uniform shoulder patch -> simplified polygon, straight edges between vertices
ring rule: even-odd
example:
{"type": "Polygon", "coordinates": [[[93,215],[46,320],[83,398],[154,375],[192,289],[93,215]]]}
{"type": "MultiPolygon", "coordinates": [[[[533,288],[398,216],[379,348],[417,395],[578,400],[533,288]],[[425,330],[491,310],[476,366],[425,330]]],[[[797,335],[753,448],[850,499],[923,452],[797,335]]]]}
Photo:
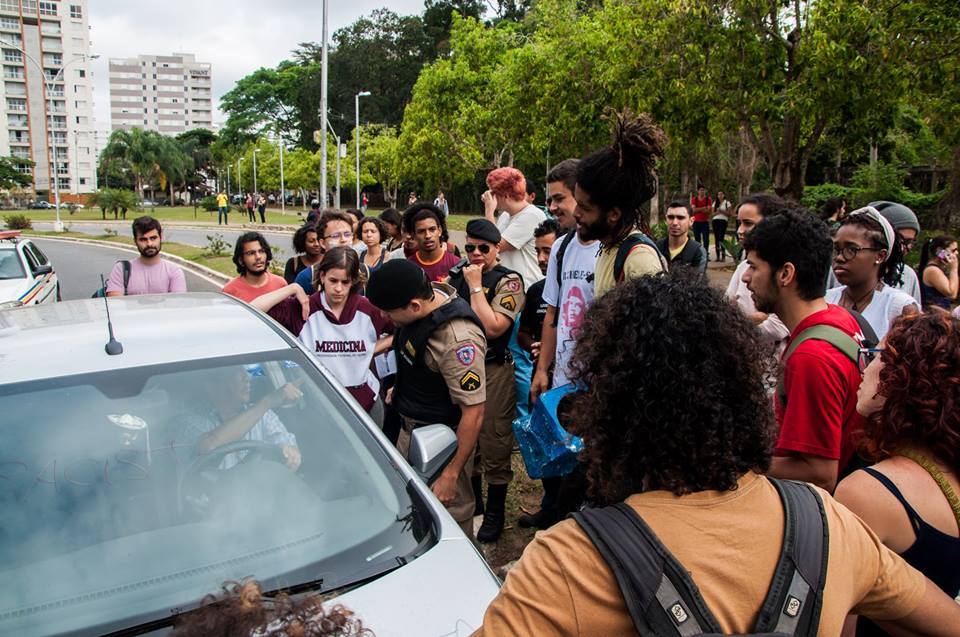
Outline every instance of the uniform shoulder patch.
{"type": "Polygon", "coordinates": [[[410,341],[407,341],[405,345],[405,350],[411,357],[416,358],[417,353],[416,350],[410,341]]]}
{"type": "Polygon", "coordinates": [[[520,280],[516,278],[508,278],[504,285],[504,289],[510,292],[521,292],[522,284],[520,280]]]}
{"type": "Polygon", "coordinates": [[[473,370],[468,370],[459,380],[459,385],[463,390],[471,392],[478,390],[482,384],[479,374],[473,370]]]}
{"type": "Polygon", "coordinates": [[[476,348],[473,344],[468,344],[457,349],[455,353],[457,360],[463,365],[468,367],[473,364],[476,358],[476,348]]]}
{"type": "Polygon", "coordinates": [[[515,297],[511,293],[501,298],[499,304],[505,309],[512,312],[516,310],[517,305],[515,297]]]}

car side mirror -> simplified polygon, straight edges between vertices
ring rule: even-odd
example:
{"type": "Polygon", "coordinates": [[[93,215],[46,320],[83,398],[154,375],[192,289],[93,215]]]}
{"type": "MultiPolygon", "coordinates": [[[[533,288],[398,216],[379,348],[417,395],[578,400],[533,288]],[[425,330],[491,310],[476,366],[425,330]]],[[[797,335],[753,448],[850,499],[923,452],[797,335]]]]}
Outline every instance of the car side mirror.
{"type": "Polygon", "coordinates": [[[412,431],[408,459],[409,464],[427,484],[432,483],[440,474],[456,453],[458,445],[456,434],[450,427],[440,424],[436,424],[417,428],[412,431]]]}
{"type": "Polygon", "coordinates": [[[52,273],[53,271],[52,265],[47,264],[45,265],[40,265],[33,271],[36,276],[46,275],[52,273]]]}

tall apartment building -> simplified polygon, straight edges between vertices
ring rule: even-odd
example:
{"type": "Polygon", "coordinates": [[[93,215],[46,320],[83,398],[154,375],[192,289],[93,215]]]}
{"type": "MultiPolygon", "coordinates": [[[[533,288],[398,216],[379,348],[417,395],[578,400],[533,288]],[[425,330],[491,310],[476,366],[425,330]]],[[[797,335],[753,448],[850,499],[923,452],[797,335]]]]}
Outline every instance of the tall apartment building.
{"type": "Polygon", "coordinates": [[[113,130],[137,127],[166,134],[174,135],[196,128],[212,128],[212,90],[211,67],[209,63],[197,62],[194,54],[174,54],[167,56],[142,55],[135,58],[109,60],[109,76],[111,107],[111,126],[113,130]]]}
{"type": "Polygon", "coordinates": [[[95,188],[96,156],[93,130],[92,85],[89,58],[88,0],[48,1],[26,0],[0,0],[0,50],[2,54],[2,82],[4,117],[0,117],[0,155],[32,159],[34,168],[23,167],[22,171],[33,175],[35,191],[53,195],[53,179],[56,172],[62,199],[68,200],[79,194],[92,192],[95,188]]]}

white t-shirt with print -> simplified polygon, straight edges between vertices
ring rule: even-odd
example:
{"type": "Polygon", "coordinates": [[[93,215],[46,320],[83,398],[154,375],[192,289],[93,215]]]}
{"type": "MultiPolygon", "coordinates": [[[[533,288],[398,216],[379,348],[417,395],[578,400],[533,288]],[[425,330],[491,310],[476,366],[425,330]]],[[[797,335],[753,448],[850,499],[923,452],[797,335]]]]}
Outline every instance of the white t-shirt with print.
{"type": "Polygon", "coordinates": [[[545,215],[537,206],[529,205],[514,216],[504,212],[498,219],[497,226],[501,233],[503,239],[516,249],[500,253],[500,259],[503,266],[520,274],[523,280],[525,289],[529,288],[543,277],[538,265],[535,246],[534,230],[547,219],[545,215]]]}
{"type": "MultiPolygon", "coordinates": [[[[873,328],[878,338],[882,340],[888,331],[892,322],[902,315],[905,308],[912,306],[919,311],[919,306],[914,298],[904,292],[883,284],[882,289],[874,292],[870,304],[860,312],[864,318],[873,328]]],[[[840,286],[827,291],[825,299],[829,303],[839,305],[845,286],[840,286]]]]}
{"type": "Polygon", "coordinates": [[[556,308],[557,316],[557,338],[553,379],[553,386],[558,387],[568,383],[569,361],[572,355],[586,311],[593,299],[594,289],[592,281],[587,279],[594,273],[600,243],[596,241],[585,244],[578,237],[574,237],[565,250],[560,268],[562,283],[558,285],[557,276],[557,257],[563,238],[556,239],[550,254],[542,299],[545,303],[556,308]]]}

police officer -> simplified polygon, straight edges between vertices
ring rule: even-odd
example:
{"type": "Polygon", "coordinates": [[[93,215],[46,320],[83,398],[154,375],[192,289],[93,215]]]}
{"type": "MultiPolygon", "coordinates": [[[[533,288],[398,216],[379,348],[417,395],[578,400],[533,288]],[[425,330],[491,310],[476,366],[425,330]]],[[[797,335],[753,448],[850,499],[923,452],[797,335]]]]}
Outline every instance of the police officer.
{"type": "MultiPolygon", "coordinates": [[[[487,500],[483,510],[483,521],[476,538],[482,542],[495,542],[502,533],[505,520],[505,503],[508,486],[512,480],[511,455],[514,444],[512,422],[516,406],[516,386],[514,380],[514,365],[508,347],[515,319],[524,306],[525,295],[521,275],[497,263],[501,233],[493,223],[485,219],[474,219],[467,224],[465,250],[467,264],[451,269],[449,281],[461,297],[469,299],[470,305],[482,323],[488,343],[485,364],[488,399],[479,440],[479,469],[487,483],[487,500]]],[[[483,496],[480,488],[474,488],[475,497],[483,496]]]]}
{"type": "Polygon", "coordinates": [[[403,421],[397,447],[406,458],[409,449],[410,433],[416,427],[440,423],[446,424],[456,431],[458,442],[457,453],[432,485],[433,492],[469,537],[473,537],[472,520],[475,503],[470,481],[476,444],[483,419],[486,388],[484,365],[486,346],[483,325],[469,305],[450,285],[437,282],[431,284],[423,270],[412,261],[398,259],[388,261],[376,272],[372,274],[367,287],[367,298],[400,328],[394,335],[394,349],[397,361],[396,385],[386,399],[398,409],[403,421]]]}

